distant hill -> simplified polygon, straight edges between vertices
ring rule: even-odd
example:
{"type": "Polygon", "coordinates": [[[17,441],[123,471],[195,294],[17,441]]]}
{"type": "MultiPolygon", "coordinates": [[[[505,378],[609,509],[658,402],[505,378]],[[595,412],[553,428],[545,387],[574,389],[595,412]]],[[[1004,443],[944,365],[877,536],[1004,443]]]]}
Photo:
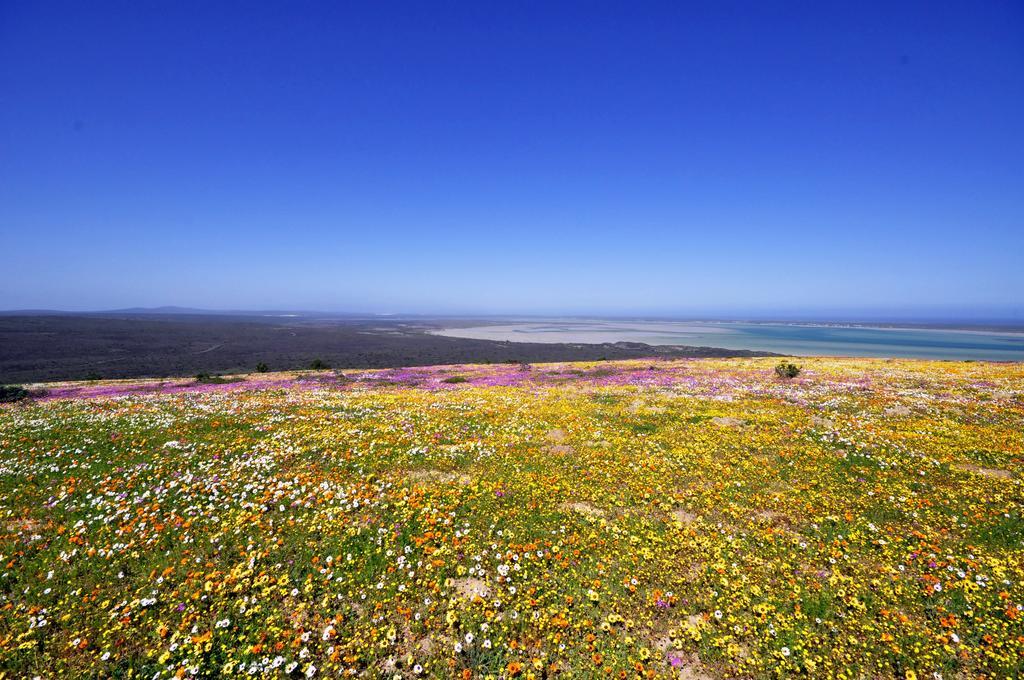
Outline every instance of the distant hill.
{"type": "Polygon", "coordinates": [[[105,310],[86,310],[82,311],[70,310],[36,309],[0,310],[0,316],[72,316],[76,317],[87,316],[174,316],[185,317],[204,316],[219,317],[228,316],[251,317],[349,318],[368,318],[376,315],[338,312],[320,312],[304,310],[224,310],[195,308],[176,306],[158,306],[156,307],[136,307],[105,310]]]}

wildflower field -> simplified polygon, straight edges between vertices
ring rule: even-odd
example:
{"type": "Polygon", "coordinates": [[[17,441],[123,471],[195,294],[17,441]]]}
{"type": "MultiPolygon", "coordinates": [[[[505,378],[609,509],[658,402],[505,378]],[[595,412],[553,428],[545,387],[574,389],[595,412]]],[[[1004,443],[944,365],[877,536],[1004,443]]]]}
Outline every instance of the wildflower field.
{"type": "Polygon", "coordinates": [[[918,678],[1017,677],[1024,668],[1024,367],[1020,364],[824,359],[801,359],[796,378],[777,377],[772,359],[636,361],[251,375],[236,383],[196,385],[187,381],[53,384],[46,395],[0,408],[0,673],[4,677],[493,677],[776,677],[918,678]]]}

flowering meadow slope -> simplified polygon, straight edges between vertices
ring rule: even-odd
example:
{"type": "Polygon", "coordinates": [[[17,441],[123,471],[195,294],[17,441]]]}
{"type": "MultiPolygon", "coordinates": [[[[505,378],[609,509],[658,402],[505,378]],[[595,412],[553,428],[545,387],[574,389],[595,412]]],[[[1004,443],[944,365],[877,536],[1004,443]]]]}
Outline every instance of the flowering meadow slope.
{"type": "Polygon", "coordinates": [[[795,380],[777,379],[770,359],[444,367],[366,372],[250,376],[242,383],[198,386],[180,382],[51,385],[47,396],[0,408],[0,669],[4,677],[338,676],[383,677],[933,677],[1013,677],[1024,669],[1024,365],[808,358],[795,380]]]}

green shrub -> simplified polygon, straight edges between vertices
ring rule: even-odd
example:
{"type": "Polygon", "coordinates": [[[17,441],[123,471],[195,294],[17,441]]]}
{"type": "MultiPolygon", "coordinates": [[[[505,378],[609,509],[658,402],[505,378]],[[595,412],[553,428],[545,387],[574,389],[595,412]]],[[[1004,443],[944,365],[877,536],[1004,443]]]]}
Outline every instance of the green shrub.
{"type": "Polygon", "coordinates": [[[790,362],[782,362],[775,367],[775,372],[778,377],[784,379],[790,379],[796,377],[801,371],[800,367],[790,362]]]}
{"type": "Polygon", "coordinates": [[[464,383],[469,381],[466,377],[457,375],[453,376],[441,380],[441,382],[446,383],[464,383]]]}
{"type": "Polygon", "coordinates": [[[315,370],[325,370],[331,368],[328,364],[319,358],[317,358],[312,361],[310,365],[310,369],[315,370]]]}
{"type": "Polygon", "coordinates": [[[201,372],[195,376],[196,383],[205,384],[221,384],[233,382],[237,382],[239,380],[224,377],[216,374],[212,375],[205,372],[201,372]]]}
{"type": "Polygon", "coordinates": [[[0,385],[0,403],[9,402],[14,402],[26,399],[29,395],[28,391],[23,387],[16,385],[0,385]]]}
{"type": "Polygon", "coordinates": [[[256,363],[256,372],[261,373],[265,373],[269,371],[267,364],[263,362],[256,363]]]}

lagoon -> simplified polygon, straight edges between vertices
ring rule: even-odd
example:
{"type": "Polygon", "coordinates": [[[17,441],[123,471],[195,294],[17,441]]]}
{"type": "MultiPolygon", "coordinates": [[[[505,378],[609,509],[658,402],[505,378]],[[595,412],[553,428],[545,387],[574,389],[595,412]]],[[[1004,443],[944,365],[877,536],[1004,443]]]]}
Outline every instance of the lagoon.
{"type": "Polygon", "coordinates": [[[693,321],[644,321],[543,319],[437,330],[437,334],[453,337],[519,342],[584,343],[640,342],[652,345],[708,346],[730,349],[764,351],[800,356],[901,357],[935,359],[1014,361],[1024,361],[1024,333],[923,328],[875,327],[793,323],[715,322],[693,321]]]}

